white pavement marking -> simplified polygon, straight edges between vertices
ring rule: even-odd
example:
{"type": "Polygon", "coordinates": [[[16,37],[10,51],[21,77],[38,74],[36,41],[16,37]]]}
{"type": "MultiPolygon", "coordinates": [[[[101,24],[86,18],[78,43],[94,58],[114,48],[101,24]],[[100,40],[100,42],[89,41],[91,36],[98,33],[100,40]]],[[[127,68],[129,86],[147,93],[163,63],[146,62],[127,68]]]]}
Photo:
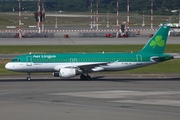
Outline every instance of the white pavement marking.
{"type": "Polygon", "coordinates": [[[53,93],[50,95],[65,95],[69,96],[82,97],[100,98],[128,98],[134,96],[132,97],[145,96],[156,95],[154,96],[161,95],[173,95],[171,94],[175,95],[174,94],[180,95],[180,91],[154,91],[150,92],[136,91],[128,91],[118,90],[116,91],[96,91],[82,92],[78,92],[62,93],[53,93]]]}
{"type": "Polygon", "coordinates": [[[62,95],[78,97],[98,98],[105,99],[120,99],[122,100],[110,101],[108,102],[116,102],[127,103],[144,104],[158,105],[175,106],[180,106],[180,101],[178,100],[172,100],[171,95],[175,95],[178,96],[180,95],[180,91],[153,91],[149,92],[141,91],[129,91],[119,90],[116,90],[112,91],[94,91],[82,92],[78,92],[60,93],[53,93],[50,95],[62,95]]]}
{"type": "Polygon", "coordinates": [[[0,93],[0,96],[10,94],[16,93],[14,92],[6,92],[4,93],[0,93]]]}
{"type": "Polygon", "coordinates": [[[180,106],[180,101],[179,100],[175,100],[161,99],[145,99],[141,100],[126,100],[112,101],[111,102],[127,103],[129,103],[133,104],[131,103],[136,104],[145,104],[154,105],[158,105],[173,106],[180,106]]]}

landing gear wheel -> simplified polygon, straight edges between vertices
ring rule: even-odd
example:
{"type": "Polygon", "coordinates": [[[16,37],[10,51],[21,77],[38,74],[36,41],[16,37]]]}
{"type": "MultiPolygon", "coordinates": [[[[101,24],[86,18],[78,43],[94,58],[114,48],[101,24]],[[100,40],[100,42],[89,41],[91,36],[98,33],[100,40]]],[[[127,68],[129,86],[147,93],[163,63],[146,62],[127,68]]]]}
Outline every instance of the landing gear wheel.
{"type": "Polygon", "coordinates": [[[31,77],[27,77],[27,80],[30,81],[31,79],[31,77]]]}
{"type": "Polygon", "coordinates": [[[85,80],[86,78],[86,77],[83,73],[80,77],[81,80],[85,80]]]}
{"type": "Polygon", "coordinates": [[[30,81],[31,79],[31,73],[28,73],[27,80],[30,81]]]}
{"type": "Polygon", "coordinates": [[[91,77],[89,75],[85,75],[83,73],[80,77],[81,80],[91,80],[91,77]]]}
{"type": "Polygon", "coordinates": [[[86,77],[86,80],[91,80],[91,78],[88,74],[86,77]]]}

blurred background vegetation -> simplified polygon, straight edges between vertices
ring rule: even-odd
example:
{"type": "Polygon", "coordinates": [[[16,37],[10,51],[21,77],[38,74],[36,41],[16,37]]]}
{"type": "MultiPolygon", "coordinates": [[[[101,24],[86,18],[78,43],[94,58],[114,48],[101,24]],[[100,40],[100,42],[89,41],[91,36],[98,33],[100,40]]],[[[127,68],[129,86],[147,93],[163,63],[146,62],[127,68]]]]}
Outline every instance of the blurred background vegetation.
{"type": "MultiPolygon", "coordinates": [[[[90,2],[91,0],[41,0],[41,2],[44,1],[46,11],[57,11],[76,12],[86,12],[90,11],[90,2]]],[[[168,15],[175,14],[170,11],[172,10],[179,10],[180,8],[180,4],[179,0],[154,0],[153,2],[153,6],[154,14],[167,15],[168,15]]],[[[142,13],[143,10],[146,13],[150,14],[151,5],[151,1],[153,0],[129,0],[130,2],[130,11],[133,12],[142,13]]],[[[116,10],[116,0],[98,0],[99,2],[99,11],[100,13],[104,13],[108,11],[112,13],[114,12],[115,14],[116,10]]],[[[3,12],[18,11],[19,9],[17,0],[0,0],[0,11],[3,12]]],[[[37,1],[39,0],[21,0],[22,11],[37,11],[37,1]]],[[[119,0],[119,11],[122,12],[127,10],[127,0],[119,0]]],[[[96,10],[96,0],[92,0],[93,3],[93,10],[96,10]]]]}

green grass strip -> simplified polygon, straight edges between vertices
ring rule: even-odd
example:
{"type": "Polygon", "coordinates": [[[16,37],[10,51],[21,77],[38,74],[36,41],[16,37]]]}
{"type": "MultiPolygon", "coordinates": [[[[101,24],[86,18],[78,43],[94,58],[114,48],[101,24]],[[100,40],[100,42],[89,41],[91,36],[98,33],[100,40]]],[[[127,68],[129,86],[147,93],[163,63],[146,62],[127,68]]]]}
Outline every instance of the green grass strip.
{"type": "MultiPolygon", "coordinates": [[[[42,45],[44,46],[38,45],[33,45],[27,46],[29,45],[23,46],[10,46],[4,45],[6,46],[0,46],[0,54],[20,54],[32,52],[33,53],[54,53],[71,52],[103,52],[101,51],[110,52],[125,52],[138,51],[145,45],[42,45]]],[[[167,45],[165,51],[167,53],[180,53],[180,45],[174,45],[170,44],[172,45],[167,45]]]]}

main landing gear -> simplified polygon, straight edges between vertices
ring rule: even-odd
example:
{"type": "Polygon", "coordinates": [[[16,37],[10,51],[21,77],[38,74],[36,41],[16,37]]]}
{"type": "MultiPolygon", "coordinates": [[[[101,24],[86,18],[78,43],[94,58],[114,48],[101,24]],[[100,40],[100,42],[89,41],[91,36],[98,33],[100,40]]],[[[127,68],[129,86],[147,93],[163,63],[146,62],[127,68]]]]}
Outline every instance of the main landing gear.
{"type": "Polygon", "coordinates": [[[87,74],[88,75],[81,74],[80,79],[83,80],[91,80],[91,77],[87,74]]]}
{"type": "Polygon", "coordinates": [[[31,79],[31,73],[28,73],[27,78],[28,81],[32,80],[31,79]]]}

